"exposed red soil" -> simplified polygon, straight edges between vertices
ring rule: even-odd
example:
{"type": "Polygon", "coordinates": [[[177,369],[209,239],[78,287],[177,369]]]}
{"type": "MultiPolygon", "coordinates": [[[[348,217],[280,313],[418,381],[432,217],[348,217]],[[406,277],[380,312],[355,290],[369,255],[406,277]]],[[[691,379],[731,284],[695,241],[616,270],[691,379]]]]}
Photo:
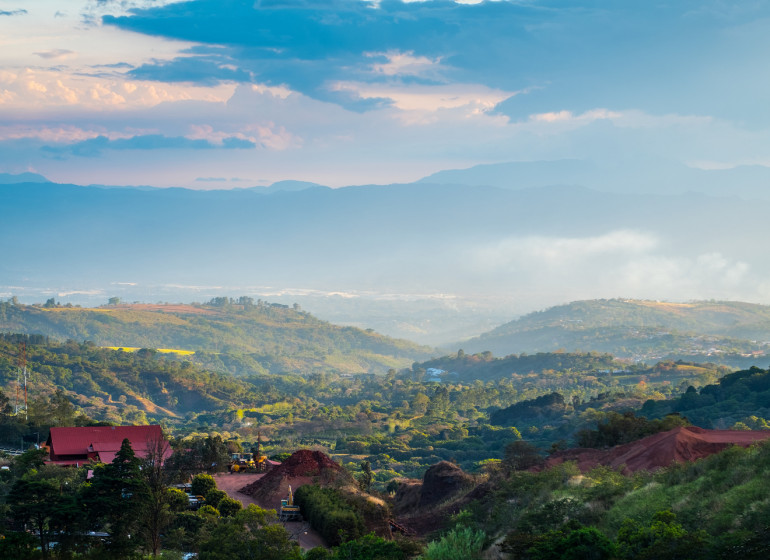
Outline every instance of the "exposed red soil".
{"type": "Polygon", "coordinates": [[[238,473],[220,473],[213,475],[218,489],[226,492],[228,496],[239,501],[245,507],[250,504],[254,504],[263,507],[263,505],[259,503],[253,498],[240,492],[240,490],[243,486],[254,482],[265,476],[264,474],[238,473]]]}
{"type": "Polygon", "coordinates": [[[576,461],[578,467],[583,473],[601,464],[616,469],[622,467],[622,473],[627,474],[640,470],[654,470],[668,466],[674,462],[694,461],[719,452],[732,445],[747,447],[755,443],[770,438],[770,431],[710,430],[697,427],[680,427],[653,435],[637,441],[604,450],[595,449],[577,448],[558,452],[550,456],[545,463],[545,468],[569,461],[576,461]]]}
{"type": "Polygon", "coordinates": [[[264,507],[280,509],[280,501],[287,496],[289,485],[294,491],[302,485],[315,483],[330,484],[337,482],[350,482],[350,476],[343,468],[322,452],[307,450],[299,450],[294,453],[284,462],[269,471],[261,478],[241,488],[240,492],[253,498],[264,507]]]}
{"type": "MultiPolygon", "coordinates": [[[[244,494],[238,490],[246,484],[250,484],[264,477],[266,474],[232,473],[222,473],[214,475],[218,489],[226,492],[230,498],[240,501],[245,508],[250,504],[254,504],[260,507],[270,509],[266,505],[259,502],[252,497],[244,494]]],[[[290,534],[293,539],[297,541],[302,549],[305,550],[320,546],[326,546],[326,544],[319,534],[308,525],[310,524],[303,522],[286,522],[282,524],[290,534]]]]}
{"type": "Polygon", "coordinates": [[[396,522],[411,534],[422,536],[429,535],[445,527],[451,516],[457,514],[472,500],[480,498],[489,491],[486,483],[474,486],[474,479],[457,466],[447,461],[443,461],[430,467],[425,474],[422,481],[407,479],[400,480],[394,501],[396,522]]]}

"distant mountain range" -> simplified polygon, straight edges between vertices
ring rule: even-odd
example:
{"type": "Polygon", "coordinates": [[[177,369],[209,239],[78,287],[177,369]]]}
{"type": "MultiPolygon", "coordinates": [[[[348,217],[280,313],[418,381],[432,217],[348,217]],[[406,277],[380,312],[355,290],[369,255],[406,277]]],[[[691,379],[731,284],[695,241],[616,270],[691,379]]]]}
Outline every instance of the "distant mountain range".
{"type": "Polygon", "coordinates": [[[754,166],[713,172],[673,165],[669,179],[655,185],[660,194],[641,194],[641,184],[653,180],[641,170],[621,185],[619,172],[582,160],[498,164],[441,172],[413,184],[366,185],[332,189],[308,182],[282,181],[269,187],[208,191],[173,188],[76,186],[51,183],[37,174],[0,175],[0,238],[4,242],[0,265],[0,299],[16,296],[24,303],[42,302],[53,296],[57,301],[97,305],[116,295],[127,301],[207,301],[213,297],[249,295],[289,304],[296,302],[322,318],[436,346],[477,335],[512,317],[563,302],[628,294],[638,298],[763,300],[770,291],[770,261],[766,260],[764,243],[770,232],[770,202],[764,194],[768,169],[754,166]]]}
{"type": "Polygon", "coordinates": [[[32,183],[49,183],[50,181],[42,175],[29,172],[24,172],[26,173],[16,174],[0,173],[0,185],[9,184],[32,183]]]}
{"type": "Polygon", "coordinates": [[[734,196],[750,199],[770,200],[770,168],[759,165],[746,165],[725,169],[702,169],[690,167],[680,163],[658,160],[646,162],[598,162],[565,159],[554,161],[513,162],[477,165],[466,169],[444,170],[423,178],[418,182],[434,184],[482,185],[510,189],[520,189],[559,185],[583,186],[602,191],[621,193],[674,194],[698,193],[713,196],[734,196]]]}
{"type": "Polygon", "coordinates": [[[525,352],[548,352],[560,349],[606,352],[618,357],[652,362],[661,359],[684,358],[732,364],[738,366],[765,365],[770,359],[770,306],[738,302],[702,302],[680,303],[634,300],[613,299],[605,300],[579,301],[526,315],[473,339],[458,344],[467,352],[489,351],[500,356],[525,352]]]}

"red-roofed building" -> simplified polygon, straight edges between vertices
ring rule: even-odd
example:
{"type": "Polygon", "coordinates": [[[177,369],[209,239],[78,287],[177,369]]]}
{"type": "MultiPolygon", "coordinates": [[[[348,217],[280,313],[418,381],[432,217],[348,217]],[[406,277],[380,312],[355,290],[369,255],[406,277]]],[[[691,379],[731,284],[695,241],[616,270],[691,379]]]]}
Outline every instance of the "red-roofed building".
{"type": "MultiPolygon", "coordinates": [[[[50,433],[46,444],[49,450],[50,458],[48,463],[52,464],[80,466],[91,461],[110,463],[120,449],[124,439],[128,439],[134,452],[138,457],[145,458],[157,448],[158,443],[165,440],[160,425],[150,425],[148,426],[106,426],[72,427],[54,427],[50,429],[50,433]]],[[[166,444],[163,448],[163,460],[167,459],[173,452],[166,444]]]]}

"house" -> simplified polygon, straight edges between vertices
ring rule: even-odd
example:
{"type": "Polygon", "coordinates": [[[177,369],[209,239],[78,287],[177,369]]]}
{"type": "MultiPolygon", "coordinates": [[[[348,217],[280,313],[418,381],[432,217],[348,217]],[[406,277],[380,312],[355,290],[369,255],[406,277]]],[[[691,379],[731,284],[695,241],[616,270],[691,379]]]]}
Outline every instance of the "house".
{"type": "MultiPolygon", "coordinates": [[[[106,463],[111,463],[120,449],[124,439],[128,439],[134,452],[138,457],[145,458],[156,449],[159,442],[165,442],[161,427],[156,424],[146,426],[97,426],[75,427],[52,427],[46,445],[49,451],[49,459],[46,463],[67,466],[80,466],[91,461],[106,463]]],[[[163,460],[167,459],[172,452],[168,445],[163,445],[163,460]]]]}

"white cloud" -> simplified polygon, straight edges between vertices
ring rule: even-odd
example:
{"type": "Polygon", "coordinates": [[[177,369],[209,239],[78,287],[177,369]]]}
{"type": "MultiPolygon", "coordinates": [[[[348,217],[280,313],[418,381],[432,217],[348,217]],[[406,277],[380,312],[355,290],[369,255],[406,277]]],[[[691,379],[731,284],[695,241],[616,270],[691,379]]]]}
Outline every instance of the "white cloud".
{"type": "Polygon", "coordinates": [[[212,87],[199,87],[184,85],[128,80],[120,76],[105,78],[95,76],[75,75],[59,72],[27,68],[18,73],[7,71],[0,72],[0,101],[5,107],[38,112],[42,110],[65,106],[76,106],[81,109],[128,109],[153,106],[165,102],[193,100],[200,100],[223,103],[232,96],[235,86],[231,84],[212,87]]]}
{"type": "Polygon", "coordinates": [[[441,58],[431,59],[424,56],[415,56],[413,51],[402,52],[398,51],[390,51],[383,53],[365,53],[370,57],[386,57],[387,63],[376,63],[372,65],[372,71],[376,74],[392,77],[397,76],[435,76],[437,71],[440,66],[441,58]]]}
{"type": "Polygon", "coordinates": [[[501,102],[513,96],[516,92],[507,92],[480,85],[470,84],[461,84],[430,86],[426,85],[383,84],[356,82],[336,82],[329,87],[333,91],[343,91],[352,93],[362,99],[387,99],[391,101],[394,107],[403,111],[434,112],[443,109],[462,109],[466,115],[470,115],[488,112],[501,102]]]}
{"type": "Polygon", "coordinates": [[[530,115],[529,120],[534,122],[555,123],[567,123],[579,125],[584,125],[599,120],[617,120],[623,118],[623,113],[600,108],[601,109],[595,109],[576,115],[569,111],[564,110],[555,112],[550,112],[530,115]]]}
{"type": "Polygon", "coordinates": [[[185,137],[192,139],[203,139],[215,144],[221,144],[228,139],[237,139],[249,141],[257,145],[273,150],[282,150],[300,147],[302,143],[300,138],[294,136],[285,129],[270,122],[259,124],[251,124],[240,127],[238,131],[230,131],[216,130],[210,125],[190,125],[190,131],[185,137]]]}
{"type": "Polygon", "coordinates": [[[657,237],[648,233],[626,230],[618,230],[594,237],[572,238],[537,236],[529,236],[505,239],[474,250],[472,258],[484,269],[508,269],[512,270],[527,267],[567,268],[578,262],[597,257],[644,254],[655,248],[658,243],[657,237]]]}
{"type": "Polygon", "coordinates": [[[80,142],[98,137],[105,137],[111,140],[131,138],[138,135],[158,134],[159,130],[150,128],[138,129],[133,127],[118,131],[99,126],[84,128],[72,125],[50,126],[37,126],[22,124],[0,126],[0,141],[13,140],[32,139],[51,144],[68,144],[80,142]]]}
{"type": "Polygon", "coordinates": [[[639,231],[617,230],[598,236],[574,238],[568,237],[527,236],[466,248],[465,260],[482,281],[496,283],[506,277],[505,286],[496,286],[496,291],[526,294],[532,298],[547,298],[548,302],[607,297],[625,297],[680,300],[703,299],[741,299],[749,301],[761,300],[765,292],[770,293],[770,288],[748,263],[717,252],[671,255],[664,252],[665,243],[656,235],[639,231]]]}

